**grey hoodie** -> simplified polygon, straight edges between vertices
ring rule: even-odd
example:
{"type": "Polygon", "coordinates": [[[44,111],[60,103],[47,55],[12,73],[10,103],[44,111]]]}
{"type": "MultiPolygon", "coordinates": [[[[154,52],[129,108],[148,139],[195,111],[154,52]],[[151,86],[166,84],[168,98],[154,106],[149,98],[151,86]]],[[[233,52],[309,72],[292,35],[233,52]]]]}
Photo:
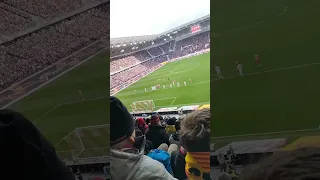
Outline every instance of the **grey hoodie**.
{"type": "Polygon", "coordinates": [[[110,150],[111,160],[111,167],[110,172],[112,180],[177,180],[164,168],[163,164],[149,157],[144,155],[144,149],[146,140],[145,137],[140,150],[135,151],[137,153],[124,152],[113,149],[110,150]]]}

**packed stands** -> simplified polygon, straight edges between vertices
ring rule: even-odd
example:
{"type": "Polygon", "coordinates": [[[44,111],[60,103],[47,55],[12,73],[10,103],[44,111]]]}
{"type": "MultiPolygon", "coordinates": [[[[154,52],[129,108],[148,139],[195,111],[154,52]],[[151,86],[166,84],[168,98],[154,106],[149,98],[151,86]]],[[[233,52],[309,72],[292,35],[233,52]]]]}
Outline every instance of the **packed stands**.
{"type": "Polygon", "coordinates": [[[26,29],[35,25],[35,22],[30,14],[26,13],[6,4],[0,3],[0,24],[1,22],[0,30],[0,34],[9,35],[13,34],[19,31],[26,29]]]}
{"type": "MultiPolygon", "coordinates": [[[[40,71],[64,58],[69,56],[109,35],[109,3],[105,3],[83,12],[36,31],[27,35],[5,43],[0,46],[0,91],[40,71]]],[[[5,14],[1,17],[7,16],[1,23],[9,23],[3,31],[0,27],[0,33],[5,34],[11,34],[26,28],[32,25],[32,21],[31,14],[48,18],[52,16],[56,13],[66,12],[71,11],[78,7],[80,1],[55,1],[54,3],[50,1],[33,0],[34,3],[30,3],[12,0],[6,0],[0,4],[0,8],[5,9],[2,13],[12,12],[10,16],[5,14]],[[29,14],[18,10],[25,9],[29,14]],[[16,12],[21,12],[21,14],[15,13],[16,12]],[[59,9],[60,6],[64,8],[59,9]]],[[[84,50],[85,56],[89,53],[93,54],[96,53],[95,47],[84,50]]],[[[84,57],[80,54],[77,54],[77,57],[84,57]]]]}
{"type": "Polygon", "coordinates": [[[12,0],[3,0],[2,3],[9,5],[19,10],[25,11],[33,15],[46,19],[53,18],[61,15],[62,14],[74,11],[87,4],[91,2],[100,1],[98,0],[81,0],[73,1],[57,0],[53,1],[41,0],[32,0],[28,1],[12,0]]]}
{"type": "Polygon", "coordinates": [[[210,48],[210,32],[206,31],[201,33],[192,35],[182,39],[178,41],[173,40],[169,42],[134,53],[127,56],[115,58],[111,60],[110,65],[110,75],[111,73],[110,79],[111,81],[110,88],[113,88],[121,85],[121,84],[129,81],[133,78],[150,69],[155,67],[161,63],[169,60],[167,56],[168,54],[171,59],[180,57],[197,52],[198,52],[207,48],[210,48]]]}

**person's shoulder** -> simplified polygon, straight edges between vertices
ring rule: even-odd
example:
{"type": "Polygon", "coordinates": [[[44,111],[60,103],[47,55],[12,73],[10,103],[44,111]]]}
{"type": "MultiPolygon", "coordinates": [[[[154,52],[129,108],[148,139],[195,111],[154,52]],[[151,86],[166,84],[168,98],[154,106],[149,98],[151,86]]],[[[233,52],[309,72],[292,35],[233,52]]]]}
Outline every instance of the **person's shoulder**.
{"type": "Polygon", "coordinates": [[[149,157],[144,155],[142,159],[142,163],[140,165],[139,169],[141,177],[151,179],[167,179],[169,176],[169,179],[174,179],[170,174],[165,168],[162,163],[159,162],[149,157]],[[170,178],[171,177],[173,178],[170,178]]]}

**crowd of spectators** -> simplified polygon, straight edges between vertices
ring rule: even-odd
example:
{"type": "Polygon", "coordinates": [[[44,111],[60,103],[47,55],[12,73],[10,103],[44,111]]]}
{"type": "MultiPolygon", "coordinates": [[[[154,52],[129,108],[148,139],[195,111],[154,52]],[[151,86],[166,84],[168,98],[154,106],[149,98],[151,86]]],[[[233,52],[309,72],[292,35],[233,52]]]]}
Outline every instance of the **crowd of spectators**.
{"type": "Polygon", "coordinates": [[[176,44],[175,51],[174,53],[170,53],[170,57],[173,58],[175,58],[187,55],[210,47],[210,31],[195,35],[177,42],[176,44]]]}
{"type": "Polygon", "coordinates": [[[127,109],[117,97],[110,97],[110,111],[112,112],[110,118],[110,123],[113,127],[110,133],[110,140],[111,170],[110,168],[111,179],[161,179],[172,180],[177,179],[181,180],[188,179],[199,179],[210,180],[210,154],[209,150],[210,142],[210,109],[197,110],[179,118],[172,117],[164,118],[155,113],[150,117],[142,117],[135,119],[130,115],[127,109]]]}
{"type": "Polygon", "coordinates": [[[147,50],[152,56],[156,57],[164,54],[164,52],[162,51],[163,50],[158,47],[154,47],[152,48],[151,48],[147,50]]]}
{"type": "Polygon", "coordinates": [[[27,1],[15,0],[2,0],[1,2],[5,4],[9,5],[19,10],[27,12],[33,15],[38,16],[45,19],[48,19],[60,16],[65,13],[72,12],[87,4],[91,2],[98,2],[102,0],[73,0],[75,1],[69,0],[57,0],[53,1],[41,0],[31,0],[27,1]]]}
{"type": "MultiPolygon", "coordinates": [[[[50,26],[28,35],[6,43],[0,46],[0,91],[15,83],[24,79],[35,73],[40,71],[62,59],[67,57],[80,50],[96,42],[100,39],[108,35],[109,35],[109,3],[107,3],[64,20],[50,26]]],[[[20,1],[8,0],[8,3],[15,3],[19,4],[20,1]]],[[[76,57],[82,57],[79,53],[76,57]]],[[[91,51],[85,50],[86,54],[91,51]]],[[[43,1],[34,1],[38,3],[43,1]]]]}
{"type": "Polygon", "coordinates": [[[135,53],[129,56],[121,57],[116,58],[111,60],[110,65],[110,72],[111,74],[121,70],[126,69],[133,66],[138,64],[149,59],[151,59],[151,56],[145,51],[141,51],[136,53],[135,53]]]}
{"type": "Polygon", "coordinates": [[[116,87],[124,83],[146,71],[151,69],[163,62],[168,60],[167,54],[171,59],[174,58],[181,57],[210,47],[210,32],[208,31],[181,40],[176,42],[175,41],[171,41],[162,45],[145,50],[139,52],[129,56],[122,57],[117,59],[113,59],[110,63],[110,70],[112,75],[110,77],[110,88],[116,87]]]}
{"type": "Polygon", "coordinates": [[[5,5],[7,4],[0,3],[0,24],[1,22],[0,30],[0,34],[9,35],[13,34],[17,32],[31,27],[35,25],[35,22],[29,14],[22,11],[16,9],[11,6],[5,5]]]}
{"type": "Polygon", "coordinates": [[[147,71],[158,65],[160,63],[166,61],[165,57],[159,57],[148,61],[146,61],[130,68],[128,68],[123,71],[120,72],[122,73],[117,73],[111,76],[110,77],[110,88],[113,88],[137,76],[143,72],[147,71]]]}

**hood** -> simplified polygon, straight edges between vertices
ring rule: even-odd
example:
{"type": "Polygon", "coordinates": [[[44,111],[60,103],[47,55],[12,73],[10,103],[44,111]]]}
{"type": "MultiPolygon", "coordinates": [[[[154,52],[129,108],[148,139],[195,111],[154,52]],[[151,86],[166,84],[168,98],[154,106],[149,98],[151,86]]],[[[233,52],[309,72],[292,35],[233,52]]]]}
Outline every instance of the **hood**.
{"type": "Polygon", "coordinates": [[[136,150],[136,152],[124,152],[113,149],[110,149],[111,163],[111,170],[110,175],[111,173],[111,179],[119,179],[123,180],[127,179],[131,179],[140,167],[143,159],[145,146],[146,140],[145,136],[143,136],[143,140],[139,149],[136,150]],[[115,177],[112,176],[115,175],[115,177]]]}
{"type": "Polygon", "coordinates": [[[64,164],[57,156],[54,148],[39,131],[29,120],[20,113],[10,110],[0,110],[0,160],[5,166],[9,172],[18,168],[23,171],[15,171],[15,175],[24,179],[44,179],[51,180],[58,179],[69,180],[74,179],[74,177],[64,164]]]}
{"type": "Polygon", "coordinates": [[[155,131],[162,130],[160,129],[165,129],[165,127],[157,124],[153,124],[149,125],[149,130],[150,132],[155,131]]]}

